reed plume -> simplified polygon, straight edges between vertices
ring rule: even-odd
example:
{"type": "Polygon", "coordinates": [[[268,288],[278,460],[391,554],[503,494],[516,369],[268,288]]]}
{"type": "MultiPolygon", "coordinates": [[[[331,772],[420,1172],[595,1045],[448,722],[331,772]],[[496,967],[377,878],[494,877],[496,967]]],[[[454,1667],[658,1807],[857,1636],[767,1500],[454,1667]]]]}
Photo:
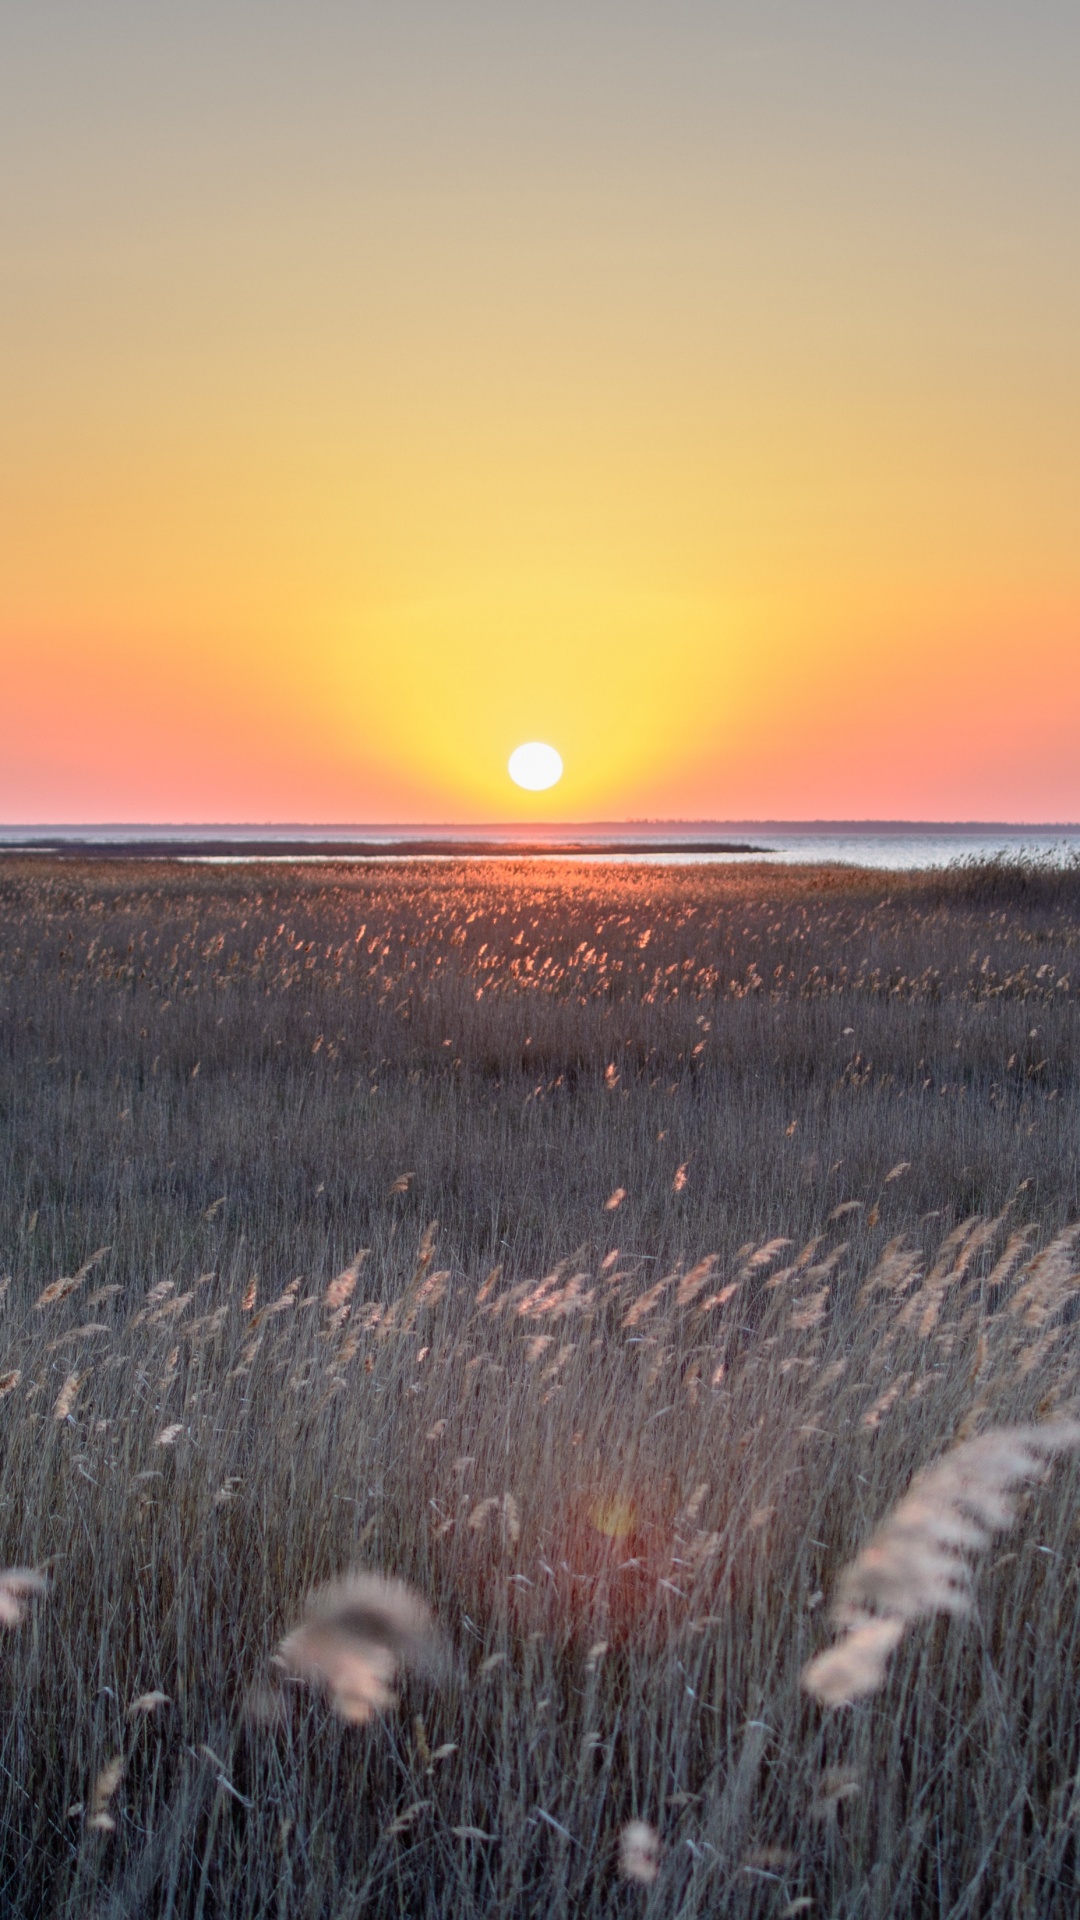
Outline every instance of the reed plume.
{"type": "Polygon", "coordinates": [[[351,1299],[357,1283],[361,1266],[370,1249],[362,1248],[355,1255],[352,1261],[329,1283],[324,1295],[323,1305],[328,1312],[339,1312],[351,1299]]]}
{"type": "Polygon", "coordinates": [[[53,1407],[53,1419],[59,1422],[66,1421],[69,1417],[76,1398],[85,1379],[86,1374],[73,1371],[65,1379],[53,1407]]]}
{"type": "Polygon", "coordinates": [[[311,1595],[303,1623],[285,1638],[278,1649],[279,1658],[296,1676],[316,1682],[328,1692],[335,1711],[346,1721],[362,1725],[380,1711],[397,1705],[393,1684],[400,1668],[411,1666],[431,1670],[436,1660],[438,1638],[431,1612],[421,1597],[403,1582],[374,1574],[356,1573],[311,1595]]]}
{"type": "Polygon", "coordinates": [[[38,1310],[65,1298],[83,1284],[90,1274],[111,1250],[107,1245],[97,1249],[77,1270],[73,1275],[63,1276],[46,1286],[34,1304],[38,1310]]]}
{"type": "Polygon", "coordinates": [[[49,1585],[44,1574],[34,1569],[14,1567],[0,1572],[0,1627],[14,1627],[21,1623],[26,1613],[26,1602],[29,1597],[46,1592],[49,1585]]]}
{"type": "Polygon", "coordinates": [[[622,1878],[644,1884],[653,1884],[659,1875],[660,1843],[656,1830],[643,1820],[632,1820],[625,1825],[620,1833],[619,1868],[622,1878]]]}
{"type": "Polygon", "coordinates": [[[994,1533],[1011,1528],[1017,1513],[1016,1489],[1041,1475],[1049,1457],[1080,1446],[1080,1421],[1062,1420],[1041,1426],[1002,1428],[962,1442],[914,1479],[909,1490],[843,1574],[831,1619],[843,1631],[838,1644],[812,1659],[802,1674],[804,1687],[826,1705],[840,1704],[877,1689],[884,1679],[887,1661],[911,1623],[939,1612],[959,1614],[970,1610],[971,1556],[986,1548],[994,1533]]]}
{"type": "Polygon", "coordinates": [[[107,1808],[124,1775],[126,1761],[117,1754],[100,1770],[95,1779],[89,1804],[87,1826],[105,1832],[115,1832],[116,1821],[107,1808]]]}

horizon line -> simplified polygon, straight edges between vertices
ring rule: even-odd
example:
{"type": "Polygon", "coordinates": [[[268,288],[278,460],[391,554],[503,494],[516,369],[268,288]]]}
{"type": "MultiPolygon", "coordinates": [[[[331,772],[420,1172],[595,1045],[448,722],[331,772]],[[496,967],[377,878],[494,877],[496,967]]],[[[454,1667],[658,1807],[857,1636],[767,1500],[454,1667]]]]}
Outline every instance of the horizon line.
{"type": "Polygon", "coordinates": [[[1080,833],[1080,821],[937,820],[904,818],[844,817],[839,818],[698,817],[644,817],[583,821],[488,821],[463,823],[452,821],[250,821],[119,820],[87,822],[55,821],[0,822],[0,836],[42,834],[88,837],[96,833],[120,834],[299,833],[304,834],[415,833],[421,830],[467,836],[495,832],[511,832],[525,838],[555,834],[621,830],[750,829],[774,832],[827,831],[937,833],[1080,833]]]}

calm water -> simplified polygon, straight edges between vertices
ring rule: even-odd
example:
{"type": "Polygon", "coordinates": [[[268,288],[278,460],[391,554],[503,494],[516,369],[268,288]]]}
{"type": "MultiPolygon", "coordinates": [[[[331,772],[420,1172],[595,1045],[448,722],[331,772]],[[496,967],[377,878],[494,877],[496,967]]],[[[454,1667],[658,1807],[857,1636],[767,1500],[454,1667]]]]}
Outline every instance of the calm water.
{"type": "MultiPolygon", "coordinates": [[[[184,857],[228,862],[276,856],[245,852],[247,845],[364,842],[385,859],[400,860],[402,842],[448,843],[446,859],[468,855],[468,841],[519,842],[524,839],[558,857],[560,840],[574,840],[573,859],[675,864],[763,859],[775,862],[840,863],[889,870],[948,866],[958,860],[991,856],[1001,851],[1080,859],[1080,826],[1020,826],[1004,824],[971,827],[904,823],[779,823],[739,822],[595,824],[565,827],[408,825],[204,825],[0,826],[0,848],[56,848],[150,846],[166,857],[179,841],[184,843],[184,857]],[[739,855],[694,852],[693,843],[726,840],[752,843],[760,852],[739,855]],[[620,842],[651,843],[650,852],[620,853],[620,842]],[[228,851],[199,855],[199,844],[228,842],[228,851]]],[[[290,852],[276,857],[290,859],[306,856],[290,852]]]]}

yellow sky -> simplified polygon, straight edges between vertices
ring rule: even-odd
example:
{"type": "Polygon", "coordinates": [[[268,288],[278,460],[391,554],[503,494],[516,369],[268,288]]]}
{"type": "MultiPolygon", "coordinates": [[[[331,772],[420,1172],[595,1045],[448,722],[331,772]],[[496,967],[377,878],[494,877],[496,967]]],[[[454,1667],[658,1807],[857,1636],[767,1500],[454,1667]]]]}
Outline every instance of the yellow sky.
{"type": "Polygon", "coordinates": [[[889,22],[851,6],[735,8],[612,6],[376,10],[195,5],[170,23],[108,0],[93,15],[71,5],[0,27],[2,214],[0,404],[0,817],[14,819],[456,819],[787,816],[1080,818],[1080,563],[1076,536],[1080,448],[1077,24],[1063,7],[913,9],[889,22]],[[524,738],[551,739],[567,764],[561,787],[530,799],[508,783],[507,754],[524,738]]]}

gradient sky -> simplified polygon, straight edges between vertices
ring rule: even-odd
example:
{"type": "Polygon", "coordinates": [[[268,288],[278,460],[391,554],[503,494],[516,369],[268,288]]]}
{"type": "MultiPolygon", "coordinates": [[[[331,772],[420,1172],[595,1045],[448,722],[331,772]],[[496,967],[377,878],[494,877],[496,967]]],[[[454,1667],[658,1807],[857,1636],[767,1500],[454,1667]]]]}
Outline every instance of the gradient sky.
{"type": "Polygon", "coordinates": [[[843,817],[1080,820],[1080,10],[1073,1],[831,0],[387,0],[381,4],[9,0],[0,13],[0,819],[15,821],[843,817]],[[512,747],[537,736],[559,747],[567,776],[548,796],[520,795],[504,771],[512,747]]]}

